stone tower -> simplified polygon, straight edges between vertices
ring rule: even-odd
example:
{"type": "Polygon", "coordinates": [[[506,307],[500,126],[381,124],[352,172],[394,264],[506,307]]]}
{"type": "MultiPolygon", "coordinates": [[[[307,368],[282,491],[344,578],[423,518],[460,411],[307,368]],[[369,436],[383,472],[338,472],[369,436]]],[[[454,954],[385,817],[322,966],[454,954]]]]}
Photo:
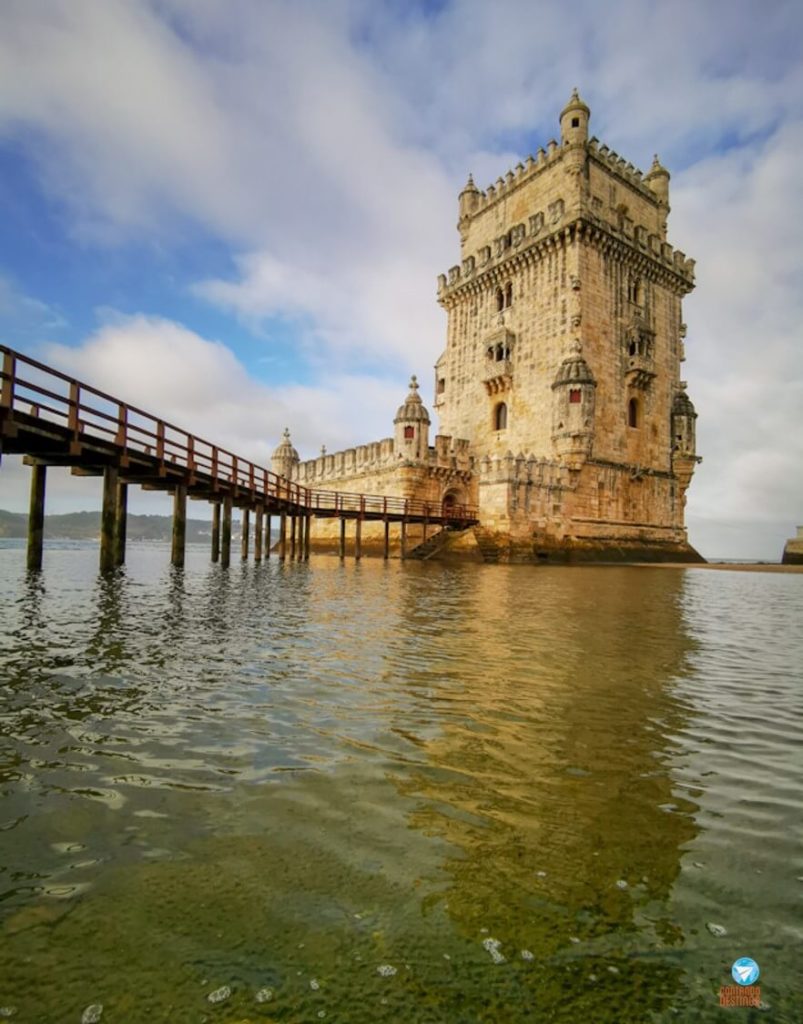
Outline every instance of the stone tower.
{"type": "Polygon", "coordinates": [[[695,412],[680,377],[685,332],[680,303],[694,285],[694,262],[666,242],[670,175],[656,157],[646,176],[589,134],[590,109],[575,90],[560,115],[560,136],[480,192],[470,176],[457,201],[461,261],[439,278],[438,297],[448,316],[446,350],[436,364],[435,403],[442,434],[468,440],[478,470],[477,495],[483,526],[524,546],[572,549],[616,549],[636,557],[696,557],[687,543],[684,521],[685,493],[698,460],[695,450],[695,412]]]}

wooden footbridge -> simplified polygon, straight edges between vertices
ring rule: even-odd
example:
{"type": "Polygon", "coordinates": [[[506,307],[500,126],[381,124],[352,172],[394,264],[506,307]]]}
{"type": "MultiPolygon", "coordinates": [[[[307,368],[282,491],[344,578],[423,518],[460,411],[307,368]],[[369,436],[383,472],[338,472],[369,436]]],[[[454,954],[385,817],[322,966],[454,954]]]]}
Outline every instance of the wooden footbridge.
{"type": "Polygon", "coordinates": [[[21,454],[32,470],[27,559],[29,570],[41,569],[47,466],[68,466],[78,476],[100,476],[103,480],[100,549],[100,569],[111,570],[125,561],[128,486],[137,484],[146,489],[173,493],[172,563],[184,565],[187,497],[213,503],[211,558],[226,567],[231,563],[232,507],[242,509],[242,558],[249,554],[250,512],[254,513],[254,558],[270,557],[271,519],[278,516],[279,537],[276,549],[280,560],[309,558],[312,518],[340,518],[339,553],[345,557],[347,520],[355,521],[354,556],[361,558],[363,521],[384,522],[384,556],[388,558],[391,524],[399,524],[402,558],[407,554],[406,534],[408,523],[424,524],[424,540],[429,526],[464,528],[476,522],[476,509],[452,504],[431,504],[411,499],[311,489],[275,474],[163,420],[2,345],[2,373],[0,381],[0,454],[21,454]]]}

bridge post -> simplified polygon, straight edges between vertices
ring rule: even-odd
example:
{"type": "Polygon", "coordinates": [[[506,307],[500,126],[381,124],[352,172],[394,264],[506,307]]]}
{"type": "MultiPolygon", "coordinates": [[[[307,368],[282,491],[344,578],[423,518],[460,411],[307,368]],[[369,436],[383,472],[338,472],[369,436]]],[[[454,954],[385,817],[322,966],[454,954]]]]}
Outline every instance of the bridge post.
{"type": "Polygon", "coordinates": [[[224,569],[230,567],[231,549],[232,519],[232,498],[230,493],[223,498],[223,515],[222,532],[221,555],[221,564],[224,569]]]}
{"type": "Polygon", "coordinates": [[[117,503],[118,471],[117,466],[105,466],[103,474],[103,491],[101,521],[100,570],[104,572],[112,569],[116,566],[115,535],[117,503]]]}
{"type": "Polygon", "coordinates": [[[242,510],[241,531],[241,559],[247,562],[249,551],[250,515],[250,511],[247,507],[242,510]]]}
{"type": "Polygon", "coordinates": [[[346,545],[345,541],[346,529],[346,521],[345,517],[341,516],[340,521],[339,550],[339,556],[342,561],[345,557],[345,551],[346,545]]]}
{"type": "Polygon", "coordinates": [[[310,556],[311,540],[311,528],[312,516],[308,513],[305,517],[304,549],[304,560],[308,561],[310,556]]]}
{"type": "Polygon", "coordinates": [[[428,526],[428,517],[425,515],[423,522],[423,530],[422,543],[426,542],[427,538],[428,526]]]}
{"type": "Polygon", "coordinates": [[[172,539],[171,561],[172,565],[178,567],[183,567],[185,562],[186,520],[187,487],[183,484],[177,484],[174,491],[172,539]]]}
{"type": "Polygon", "coordinates": [[[118,482],[117,491],[115,535],[115,563],[119,566],[125,564],[127,532],[127,511],[128,483],[118,482]]]}
{"type": "Polygon", "coordinates": [[[267,514],[265,517],[265,558],[269,559],[271,555],[271,515],[267,514]]]}
{"type": "Polygon", "coordinates": [[[384,543],[383,556],[386,561],[389,557],[389,539],[390,525],[389,521],[385,518],[384,525],[384,543]]]}
{"type": "Polygon", "coordinates": [[[211,561],[214,563],[218,562],[220,557],[220,534],[221,512],[221,506],[219,501],[214,501],[213,506],[212,531],[211,544],[211,561]]]}
{"type": "Polygon", "coordinates": [[[292,562],[296,557],[296,537],[297,517],[294,515],[290,515],[290,552],[289,557],[292,562]]]}
{"type": "Polygon", "coordinates": [[[261,562],[263,555],[263,519],[264,511],[263,506],[258,505],[255,512],[254,537],[254,556],[255,562],[261,562]]]}
{"type": "Polygon", "coordinates": [[[287,514],[283,511],[280,516],[279,550],[279,559],[283,562],[286,558],[287,534],[287,514]]]}
{"type": "Polygon", "coordinates": [[[403,561],[406,557],[406,530],[407,524],[406,519],[403,519],[401,523],[401,541],[400,556],[403,561]]]}
{"type": "Polygon", "coordinates": [[[359,516],[356,520],[355,545],[355,550],[354,554],[355,560],[359,560],[362,554],[361,545],[362,519],[359,516]]]}
{"type": "Polygon", "coordinates": [[[46,478],[46,465],[34,463],[31,468],[31,483],[28,528],[27,561],[27,567],[29,571],[38,571],[42,569],[46,478]]]}

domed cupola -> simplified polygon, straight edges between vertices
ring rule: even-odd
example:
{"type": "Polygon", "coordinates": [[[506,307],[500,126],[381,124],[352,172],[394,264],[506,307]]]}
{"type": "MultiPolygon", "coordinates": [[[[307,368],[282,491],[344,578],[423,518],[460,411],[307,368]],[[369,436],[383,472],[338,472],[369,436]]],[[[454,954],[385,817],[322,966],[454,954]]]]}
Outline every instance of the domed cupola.
{"type": "Polygon", "coordinates": [[[431,422],[429,414],[418,393],[419,386],[415,374],[410,380],[410,391],[404,402],[399,408],[394,419],[395,431],[395,452],[398,457],[417,461],[426,459],[428,455],[428,430],[431,422]]]}
{"type": "Polygon", "coordinates": [[[672,443],[671,454],[672,470],[679,484],[681,501],[685,506],[685,496],[696,466],[703,459],[696,454],[696,422],[697,414],[693,405],[685,390],[687,384],[683,381],[679,381],[679,389],[674,396],[671,415],[672,443]]]}
{"type": "Polygon", "coordinates": [[[588,128],[590,117],[590,109],[580,96],[575,87],[567,104],[560,113],[561,140],[565,145],[582,144],[588,139],[588,128]]]}
{"type": "Polygon", "coordinates": [[[694,406],[685,389],[686,383],[681,381],[679,390],[675,394],[672,407],[672,451],[681,455],[696,455],[696,422],[697,415],[694,406]]]}
{"type": "Polygon", "coordinates": [[[552,438],[556,453],[561,458],[567,461],[571,468],[578,469],[591,452],[594,434],[595,398],[596,381],[582,353],[582,347],[579,341],[575,341],[571,352],[559,367],[552,385],[553,395],[553,425],[552,438]]]}
{"type": "Polygon", "coordinates": [[[299,462],[299,455],[297,451],[293,446],[291,442],[289,429],[285,428],[281,442],[274,452],[271,458],[271,466],[274,473],[288,479],[292,478],[295,468],[299,462]]]}

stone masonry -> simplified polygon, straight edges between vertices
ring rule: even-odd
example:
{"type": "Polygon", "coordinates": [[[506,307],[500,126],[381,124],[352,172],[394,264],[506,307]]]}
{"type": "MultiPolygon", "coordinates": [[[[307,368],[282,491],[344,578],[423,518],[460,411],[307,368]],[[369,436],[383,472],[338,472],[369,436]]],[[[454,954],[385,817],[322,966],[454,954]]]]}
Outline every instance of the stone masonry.
{"type": "Polygon", "coordinates": [[[694,409],[680,375],[686,333],[680,303],[694,286],[694,262],[668,244],[669,174],[656,158],[646,176],[588,134],[590,110],[575,91],[560,116],[560,136],[480,192],[470,176],[459,197],[460,262],[438,278],[438,300],[448,315],[446,347],[435,366],[435,407],[441,430],[429,446],[430,417],[420,398],[416,379],[395,418],[392,438],[301,463],[287,439],[274,456],[274,469],[307,486],[477,504],[481,524],[472,540],[464,538],[452,546],[510,560],[594,559],[701,560],[688,544],[684,522],[685,495],[696,465],[694,409]]]}

